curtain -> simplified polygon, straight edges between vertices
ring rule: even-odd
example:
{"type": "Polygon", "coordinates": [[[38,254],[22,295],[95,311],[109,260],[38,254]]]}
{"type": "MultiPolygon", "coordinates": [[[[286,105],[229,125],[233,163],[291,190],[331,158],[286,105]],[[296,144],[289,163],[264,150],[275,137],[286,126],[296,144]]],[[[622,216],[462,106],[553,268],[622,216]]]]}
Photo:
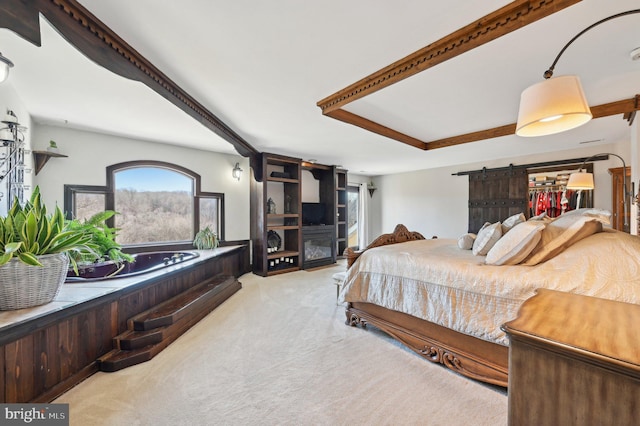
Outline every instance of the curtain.
{"type": "Polygon", "coordinates": [[[366,183],[361,183],[359,187],[359,191],[358,228],[358,241],[359,249],[362,249],[366,248],[369,242],[368,231],[368,209],[369,195],[366,183]]]}

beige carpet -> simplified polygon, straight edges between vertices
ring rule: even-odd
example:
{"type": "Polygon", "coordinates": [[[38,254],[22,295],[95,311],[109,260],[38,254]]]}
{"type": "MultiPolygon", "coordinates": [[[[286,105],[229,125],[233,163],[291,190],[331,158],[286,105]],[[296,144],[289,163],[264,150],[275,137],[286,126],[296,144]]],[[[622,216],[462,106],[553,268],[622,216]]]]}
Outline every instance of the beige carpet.
{"type": "Polygon", "coordinates": [[[303,271],[266,278],[248,274],[240,278],[243,288],[151,361],[114,373],[98,373],[54,401],[70,404],[71,425],[413,425],[504,425],[507,421],[507,399],[505,391],[478,383],[424,360],[375,329],[364,330],[344,325],[344,307],[336,305],[332,274],[345,268],[341,265],[310,272],[303,271]]]}

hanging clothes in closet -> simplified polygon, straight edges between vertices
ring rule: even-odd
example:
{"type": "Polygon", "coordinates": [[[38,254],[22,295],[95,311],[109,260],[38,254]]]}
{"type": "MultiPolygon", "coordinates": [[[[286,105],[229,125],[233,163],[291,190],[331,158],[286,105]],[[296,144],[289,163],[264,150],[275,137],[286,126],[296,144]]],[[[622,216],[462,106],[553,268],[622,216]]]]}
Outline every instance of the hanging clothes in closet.
{"type": "Polygon", "coordinates": [[[580,206],[578,206],[578,195],[579,191],[563,189],[555,189],[531,188],[529,194],[530,217],[539,215],[545,213],[550,217],[554,218],[559,216],[563,213],[577,208],[586,206],[586,197],[581,197],[580,202],[580,206]]]}

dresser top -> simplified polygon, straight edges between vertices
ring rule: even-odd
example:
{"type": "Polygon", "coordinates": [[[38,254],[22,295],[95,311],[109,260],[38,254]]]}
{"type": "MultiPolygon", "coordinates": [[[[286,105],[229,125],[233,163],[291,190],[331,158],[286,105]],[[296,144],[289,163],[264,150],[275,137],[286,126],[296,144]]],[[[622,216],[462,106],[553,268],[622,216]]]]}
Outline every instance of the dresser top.
{"type": "Polygon", "coordinates": [[[608,366],[615,365],[622,368],[632,370],[640,377],[640,305],[626,303],[545,289],[538,289],[536,295],[523,303],[516,319],[506,323],[501,328],[513,339],[527,340],[543,346],[549,350],[560,352],[569,352],[573,355],[577,354],[593,362],[602,362],[608,366]]]}

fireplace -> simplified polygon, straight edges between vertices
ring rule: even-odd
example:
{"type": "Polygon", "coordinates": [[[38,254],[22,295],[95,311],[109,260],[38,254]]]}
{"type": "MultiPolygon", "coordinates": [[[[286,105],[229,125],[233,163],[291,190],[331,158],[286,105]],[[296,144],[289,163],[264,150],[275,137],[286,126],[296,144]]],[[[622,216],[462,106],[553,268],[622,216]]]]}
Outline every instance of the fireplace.
{"type": "Polygon", "coordinates": [[[302,254],[303,256],[303,269],[307,269],[331,264],[336,262],[335,226],[331,225],[320,225],[316,226],[302,226],[303,248],[302,254]]]}

